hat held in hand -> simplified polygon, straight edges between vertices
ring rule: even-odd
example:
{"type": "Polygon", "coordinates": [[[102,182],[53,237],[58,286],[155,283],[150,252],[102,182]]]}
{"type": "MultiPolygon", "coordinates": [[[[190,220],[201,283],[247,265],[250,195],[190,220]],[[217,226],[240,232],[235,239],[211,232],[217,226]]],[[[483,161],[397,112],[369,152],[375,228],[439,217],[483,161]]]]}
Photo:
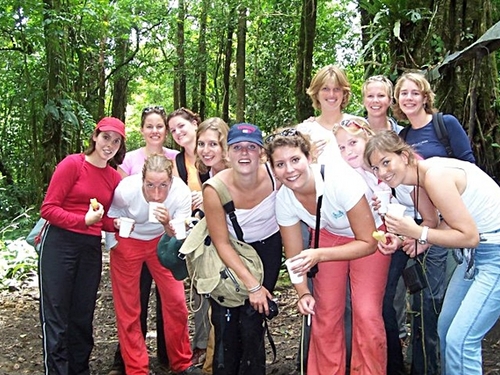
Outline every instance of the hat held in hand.
{"type": "Polygon", "coordinates": [[[160,262],[163,266],[171,271],[173,275],[176,280],[184,280],[188,275],[184,255],[179,253],[179,250],[183,244],[183,240],[178,240],[174,237],[170,237],[165,233],[161,238],[158,244],[157,248],[157,252],[158,258],[160,262]],[[179,254],[181,257],[180,259],[179,254]]]}

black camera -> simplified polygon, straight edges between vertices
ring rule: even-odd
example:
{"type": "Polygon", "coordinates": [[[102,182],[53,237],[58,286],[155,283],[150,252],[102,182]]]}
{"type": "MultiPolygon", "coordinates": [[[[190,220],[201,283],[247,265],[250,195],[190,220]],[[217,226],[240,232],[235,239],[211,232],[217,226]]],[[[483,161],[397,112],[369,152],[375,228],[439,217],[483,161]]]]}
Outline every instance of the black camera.
{"type": "Polygon", "coordinates": [[[427,285],[423,272],[421,264],[416,263],[404,269],[402,274],[404,282],[410,294],[414,294],[424,289],[427,285]]]}
{"type": "Polygon", "coordinates": [[[279,313],[278,305],[277,305],[276,301],[268,298],[267,300],[268,304],[269,312],[267,316],[266,314],[266,319],[269,320],[270,320],[277,316],[279,313]]]}

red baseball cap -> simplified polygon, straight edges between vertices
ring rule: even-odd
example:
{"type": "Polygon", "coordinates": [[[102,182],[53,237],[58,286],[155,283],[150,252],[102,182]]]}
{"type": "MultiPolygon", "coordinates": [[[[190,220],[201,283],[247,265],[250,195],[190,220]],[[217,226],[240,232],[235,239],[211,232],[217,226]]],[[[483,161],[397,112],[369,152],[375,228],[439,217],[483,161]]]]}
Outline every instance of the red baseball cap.
{"type": "Polygon", "coordinates": [[[97,129],[101,131],[113,131],[119,133],[123,138],[124,139],[126,138],[125,129],[125,124],[120,120],[114,117],[104,117],[97,123],[96,128],[97,129]]]}

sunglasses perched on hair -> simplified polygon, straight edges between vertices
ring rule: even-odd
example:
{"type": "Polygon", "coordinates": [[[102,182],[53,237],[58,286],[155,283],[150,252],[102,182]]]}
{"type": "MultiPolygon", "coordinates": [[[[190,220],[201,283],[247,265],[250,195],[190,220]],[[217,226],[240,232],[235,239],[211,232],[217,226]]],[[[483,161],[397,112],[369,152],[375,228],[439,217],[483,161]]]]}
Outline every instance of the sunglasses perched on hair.
{"type": "Polygon", "coordinates": [[[161,106],[150,106],[152,107],[147,107],[143,109],[142,114],[142,116],[144,116],[151,113],[157,113],[165,115],[166,114],[164,108],[161,106]]]}
{"type": "Polygon", "coordinates": [[[355,121],[351,119],[344,119],[338,124],[342,127],[350,127],[354,126],[358,128],[364,128],[364,125],[361,125],[359,124],[355,121]]]}
{"type": "Polygon", "coordinates": [[[389,78],[386,77],[382,75],[375,75],[377,76],[372,76],[367,79],[366,82],[381,82],[392,85],[392,83],[389,78]]]}
{"type": "Polygon", "coordinates": [[[276,137],[281,136],[285,137],[292,136],[300,136],[301,134],[297,129],[293,128],[287,128],[280,132],[276,133],[270,135],[265,138],[264,143],[271,143],[276,137]]]}
{"type": "Polygon", "coordinates": [[[373,131],[370,127],[368,123],[365,123],[361,120],[357,120],[361,122],[359,123],[357,122],[353,119],[343,119],[339,124],[335,125],[334,129],[334,132],[338,130],[340,127],[346,129],[351,129],[357,132],[360,130],[368,134],[369,135],[374,135],[373,131]]]}

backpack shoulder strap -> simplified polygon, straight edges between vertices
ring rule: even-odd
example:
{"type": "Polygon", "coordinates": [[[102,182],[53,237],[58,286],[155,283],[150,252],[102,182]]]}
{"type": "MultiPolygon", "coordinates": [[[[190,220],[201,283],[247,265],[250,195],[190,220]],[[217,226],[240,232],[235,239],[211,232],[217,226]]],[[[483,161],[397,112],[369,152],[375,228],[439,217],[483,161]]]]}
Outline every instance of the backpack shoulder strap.
{"type": "Polygon", "coordinates": [[[405,142],[406,140],[408,131],[411,126],[405,126],[399,133],[400,138],[402,138],[405,142]]]}
{"type": "Polygon", "coordinates": [[[213,187],[217,192],[221,200],[223,207],[230,219],[238,239],[243,242],[243,232],[238,222],[235,214],[235,210],[234,203],[226,185],[218,178],[214,177],[206,181],[204,185],[209,185],[213,187]]]}
{"type": "Polygon", "coordinates": [[[213,187],[217,192],[221,200],[222,205],[225,206],[227,203],[232,202],[232,198],[226,186],[219,178],[215,177],[213,177],[205,182],[204,185],[209,185],[213,187]]]}
{"type": "Polygon", "coordinates": [[[435,131],[437,135],[438,140],[442,143],[445,148],[448,157],[455,157],[449,141],[448,131],[447,130],[444,123],[443,112],[439,112],[437,113],[433,113],[432,118],[433,123],[435,131]]]}
{"type": "Polygon", "coordinates": [[[180,178],[187,184],[188,179],[186,166],[185,164],[184,155],[184,151],[181,151],[181,152],[177,154],[175,158],[177,170],[180,178]]]}
{"type": "Polygon", "coordinates": [[[200,180],[202,184],[206,182],[210,177],[210,173],[208,172],[206,173],[198,173],[200,180]]]}

